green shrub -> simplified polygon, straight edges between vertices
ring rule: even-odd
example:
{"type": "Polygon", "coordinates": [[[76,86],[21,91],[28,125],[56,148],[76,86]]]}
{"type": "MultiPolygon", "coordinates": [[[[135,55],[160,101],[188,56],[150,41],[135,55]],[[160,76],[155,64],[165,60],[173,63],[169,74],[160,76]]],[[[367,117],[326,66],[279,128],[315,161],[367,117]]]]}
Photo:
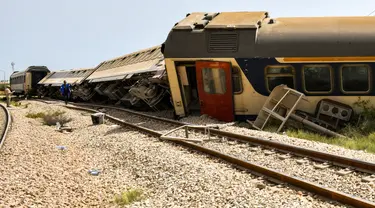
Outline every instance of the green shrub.
{"type": "Polygon", "coordinates": [[[140,190],[136,189],[131,189],[129,190],[124,192],[119,195],[115,196],[114,202],[119,205],[121,205],[121,206],[130,204],[135,201],[137,201],[141,199],[142,192],[140,190]]]}
{"type": "Polygon", "coordinates": [[[287,129],[287,135],[293,137],[315,141],[341,146],[349,149],[362,150],[373,153],[375,153],[375,107],[371,105],[369,100],[362,100],[359,98],[357,102],[355,102],[353,106],[361,112],[353,117],[351,123],[349,123],[343,128],[338,132],[348,138],[333,138],[322,135],[315,133],[309,132],[304,129],[287,129]]]}

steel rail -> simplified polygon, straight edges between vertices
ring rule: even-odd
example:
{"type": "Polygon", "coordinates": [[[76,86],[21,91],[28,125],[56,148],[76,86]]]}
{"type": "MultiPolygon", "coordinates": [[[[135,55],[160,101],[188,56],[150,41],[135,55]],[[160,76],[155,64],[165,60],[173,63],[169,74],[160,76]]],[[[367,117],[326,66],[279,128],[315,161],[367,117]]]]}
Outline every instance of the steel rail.
{"type": "MultiPolygon", "coordinates": [[[[192,149],[215,157],[245,169],[256,174],[257,175],[261,175],[268,179],[272,181],[279,181],[284,182],[307,191],[312,192],[321,196],[338,202],[356,207],[375,207],[375,203],[367,200],[363,199],[341,192],[328,188],[319,185],[299,178],[290,176],[269,168],[257,165],[248,161],[242,160],[226,154],[198,145],[189,142],[181,141],[169,141],[192,149]]],[[[114,117],[106,114],[106,118],[110,119],[113,122],[123,126],[129,127],[156,137],[160,137],[162,133],[144,127],[138,126],[133,124],[114,117]]],[[[98,111],[91,109],[69,105],[64,106],[71,109],[87,111],[90,112],[97,113],[98,111]]]]}
{"type": "Polygon", "coordinates": [[[4,127],[1,133],[0,142],[0,150],[2,146],[5,141],[5,137],[6,138],[11,125],[11,116],[9,110],[2,104],[0,104],[0,108],[3,109],[3,110],[5,114],[5,122],[4,127]]]}
{"type": "MultiPolygon", "coordinates": [[[[307,157],[313,160],[323,162],[329,162],[337,166],[348,168],[362,172],[373,174],[375,173],[375,163],[373,163],[332,154],[320,151],[305,148],[283,143],[250,136],[243,135],[225,131],[217,130],[219,129],[209,128],[210,134],[223,137],[226,137],[230,139],[262,146],[269,148],[303,157],[307,157]]],[[[183,125],[191,125],[191,124],[170,119],[149,115],[131,110],[117,107],[103,105],[80,103],[74,103],[74,105],[87,106],[92,106],[102,108],[109,108],[122,111],[136,115],[151,118],[160,121],[182,126],[183,125]]],[[[190,129],[195,129],[200,131],[204,131],[208,127],[199,127],[195,126],[190,129]]]]}

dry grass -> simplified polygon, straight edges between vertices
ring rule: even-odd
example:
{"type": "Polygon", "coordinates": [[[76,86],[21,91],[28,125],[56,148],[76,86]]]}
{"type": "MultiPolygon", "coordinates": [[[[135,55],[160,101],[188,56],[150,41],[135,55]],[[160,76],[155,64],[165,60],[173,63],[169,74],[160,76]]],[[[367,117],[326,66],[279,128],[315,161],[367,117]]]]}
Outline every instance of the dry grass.
{"type": "Polygon", "coordinates": [[[45,112],[32,113],[28,113],[25,117],[37,119],[39,118],[42,119],[43,123],[43,124],[51,126],[56,125],[57,122],[59,122],[62,126],[67,123],[68,123],[73,120],[64,115],[66,113],[63,111],[53,111],[55,112],[51,112],[43,113],[45,112]]]}

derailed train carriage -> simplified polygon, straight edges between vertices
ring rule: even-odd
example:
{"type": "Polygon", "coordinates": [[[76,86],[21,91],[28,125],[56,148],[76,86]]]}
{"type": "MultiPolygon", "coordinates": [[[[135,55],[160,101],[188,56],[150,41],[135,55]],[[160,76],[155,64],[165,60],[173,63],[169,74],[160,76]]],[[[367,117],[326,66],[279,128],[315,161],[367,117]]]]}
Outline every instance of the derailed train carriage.
{"type": "Polygon", "coordinates": [[[94,68],[84,68],[80,69],[64,70],[54,71],[52,72],[38,82],[38,93],[39,95],[44,97],[45,96],[55,98],[61,98],[60,92],[59,90],[61,85],[63,84],[64,80],[72,86],[74,92],[72,95],[73,100],[74,100],[78,99],[80,95],[79,91],[76,91],[76,89],[79,89],[79,85],[94,71],[94,68]]]}
{"type": "Polygon", "coordinates": [[[26,70],[22,71],[16,71],[11,74],[10,79],[10,86],[13,91],[14,91],[14,95],[28,95],[30,96],[37,95],[37,86],[38,82],[46,76],[50,71],[46,66],[29,66],[26,70]]]}
{"type": "Polygon", "coordinates": [[[374,78],[375,60],[375,17],[368,16],[362,17],[303,17],[271,18],[267,12],[224,12],[220,13],[193,13],[174,25],[163,45],[163,51],[176,116],[182,117],[197,112],[225,121],[241,120],[248,119],[254,121],[271,91],[280,84],[284,84],[305,94],[308,102],[300,103],[299,109],[311,115],[316,115],[316,111],[323,112],[327,115],[342,120],[349,120],[352,113],[359,111],[352,105],[359,99],[370,100],[370,104],[375,104],[374,78]],[[326,104],[321,108],[322,102],[326,104]]]}
{"type": "MultiPolygon", "coordinates": [[[[130,108],[141,109],[151,109],[158,110],[172,107],[171,106],[167,75],[165,71],[164,57],[161,53],[161,45],[132,53],[116,58],[102,62],[95,69],[85,70],[88,74],[79,73],[83,70],[77,70],[62,72],[55,72],[55,74],[48,77],[38,83],[42,86],[48,86],[40,89],[40,93],[45,94],[48,92],[51,97],[51,90],[53,87],[60,86],[64,80],[73,85],[73,90],[72,94],[74,99],[79,99],[85,101],[91,101],[116,104],[125,106],[130,108]]],[[[55,88],[52,92],[56,92],[55,88]]]]}

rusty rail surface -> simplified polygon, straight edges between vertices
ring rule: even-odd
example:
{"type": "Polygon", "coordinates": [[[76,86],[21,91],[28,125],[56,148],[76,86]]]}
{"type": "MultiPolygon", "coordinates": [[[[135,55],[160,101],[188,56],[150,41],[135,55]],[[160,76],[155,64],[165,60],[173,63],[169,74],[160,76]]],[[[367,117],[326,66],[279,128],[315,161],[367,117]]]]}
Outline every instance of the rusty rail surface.
{"type": "MultiPolygon", "coordinates": [[[[257,165],[248,161],[243,160],[205,147],[188,142],[182,141],[169,141],[183,146],[188,147],[196,151],[202,152],[220,159],[229,163],[233,164],[238,167],[243,168],[257,175],[260,175],[272,181],[279,181],[287,183],[291,185],[316,194],[329,199],[334,200],[338,202],[356,207],[375,207],[375,203],[370,201],[353,196],[339,191],[324,187],[314,183],[306,181],[302,179],[295,177],[290,176],[269,168],[257,165]]],[[[145,133],[159,138],[163,133],[139,126],[133,124],[114,117],[106,114],[106,117],[113,122],[123,126],[130,127],[137,130],[145,133]]],[[[97,113],[98,111],[91,109],[69,105],[64,106],[71,109],[87,111],[90,112],[97,113]]]]}
{"type": "MultiPolygon", "coordinates": [[[[298,156],[307,157],[313,160],[324,162],[329,162],[337,166],[348,168],[362,172],[373,174],[375,173],[375,163],[373,163],[332,154],[315,150],[300,147],[293,145],[283,143],[250,136],[243,135],[225,131],[217,130],[219,129],[209,128],[210,134],[223,137],[242,142],[247,142],[256,145],[258,145],[277,150],[282,152],[291,153],[298,156]]],[[[149,115],[131,110],[117,107],[103,105],[80,103],[74,103],[74,105],[87,106],[91,106],[101,108],[109,108],[126,112],[136,115],[146,117],[160,121],[182,126],[183,125],[191,125],[191,124],[170,119],[149,115]]],[[[203,126],[201,127],[192,127],[190,128],[202,131],[208,128],[203,126]]]]}
{"type": "MultiPolygon", "coordinates": [[[[0,138],[0,148],[1,148],[4,142],[10,128],[11,122],[11,118],[10,113],[6,107],[2,104],[0,104],[0,109],[2,109],[4,111],[5,115],[5,121],[4,126],[1,133],[0,138]]],[[[0,119],[2,119],[1,117],[0,119]]]]}

